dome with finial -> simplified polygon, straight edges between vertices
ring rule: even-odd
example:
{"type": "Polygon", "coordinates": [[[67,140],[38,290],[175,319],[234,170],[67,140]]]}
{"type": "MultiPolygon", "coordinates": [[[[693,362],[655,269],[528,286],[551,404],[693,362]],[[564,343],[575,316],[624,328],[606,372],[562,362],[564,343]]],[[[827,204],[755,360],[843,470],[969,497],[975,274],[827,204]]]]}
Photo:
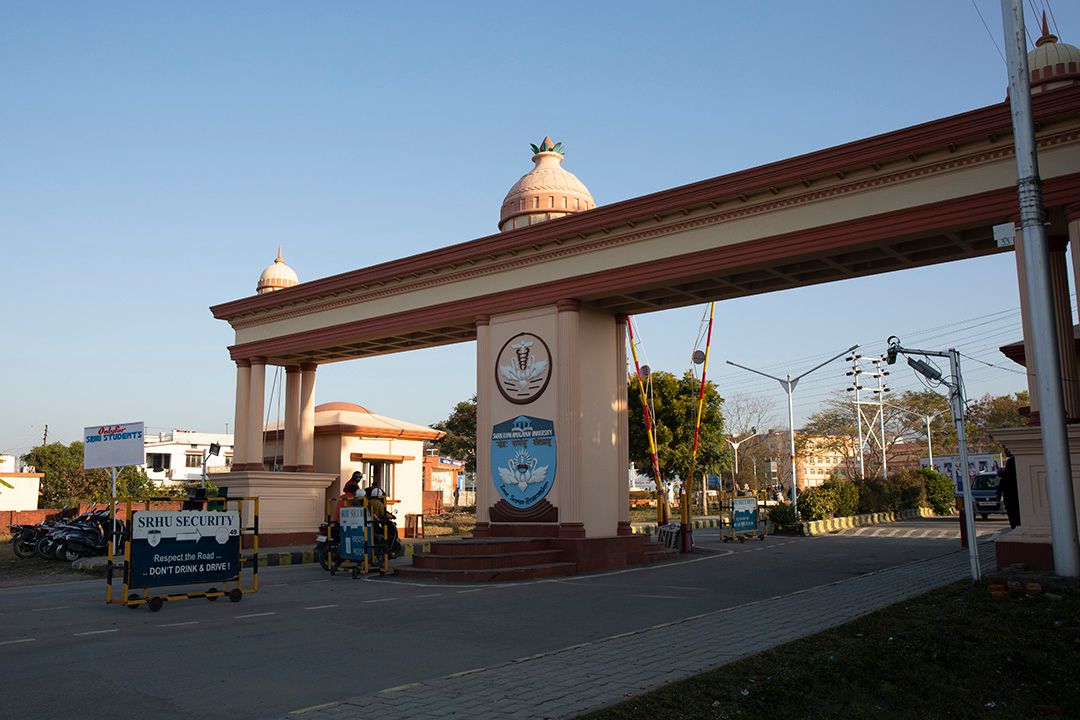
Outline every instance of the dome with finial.
{"type": "Polygon", "coordinates": [[[554,143],[546,136],[540,145],[531,145],[535,167],[516,182],[506,194],[501,207],[499,227],[501,232],[595,208],[595,203],[589,191],[577,177],[560,166],[565,156],[562,143],[554,143]]]}
{"type": "Polygon", "coordinates": [[[1042,36],[1035,41],[1036,48],[1028,54],[1028,65],[1031,76],[1031,92],[1036,93],[1064,85],[1080,83],[1080,48],[1063,42],[1050,32],[1045,11],[1042,17],[1042,36]]]}
{"type": "Polygon", "coordinates": [[[274,262],[264,270],[260,276],[257,286],[257,294],[264,294],[290,287],[299,284],[298,276],[289,266],[284,263],[280,245],[277,257],[274,262]]]}

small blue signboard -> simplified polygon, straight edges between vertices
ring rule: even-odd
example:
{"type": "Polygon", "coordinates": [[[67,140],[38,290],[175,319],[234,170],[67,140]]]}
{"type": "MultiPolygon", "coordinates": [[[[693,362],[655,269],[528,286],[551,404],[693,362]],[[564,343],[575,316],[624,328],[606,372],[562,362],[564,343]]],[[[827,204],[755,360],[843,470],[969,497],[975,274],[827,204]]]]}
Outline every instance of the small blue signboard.
{"type": "Polygon", "coordinates": [[[342,558],[355,561],[363,561],[366,551],[366,545],[365,528],[368,524],[367,511],[362,507],[342,507],[340,511],[340,548],[339,553],[342,558]]]}
{"type": "Polygon", "coordinates": [[[148,510],[135,512],[133,516],[129,585],[144,588],[207,582],[218,582],[238,577],[240,570],[240,514],[236,511],[158,511],[148,510]]]}
{"type": "Polygon", "coordinates": [[[758,528],[758,512],[757,499],[753,497],[749,497],[741,498],[737,497],[732,499],[732,531],[736,533],[741,532],[756,532],[758,528]]]}
{"type": "Polygon", "coordinates": [[[557,453],[553,421],[529,416],[522,415],[493,426],[491,444],[492,477],[496,490],[505,501],[515,508],[528,509],[540,502],[550,491],[555,481],[557,453]]]}

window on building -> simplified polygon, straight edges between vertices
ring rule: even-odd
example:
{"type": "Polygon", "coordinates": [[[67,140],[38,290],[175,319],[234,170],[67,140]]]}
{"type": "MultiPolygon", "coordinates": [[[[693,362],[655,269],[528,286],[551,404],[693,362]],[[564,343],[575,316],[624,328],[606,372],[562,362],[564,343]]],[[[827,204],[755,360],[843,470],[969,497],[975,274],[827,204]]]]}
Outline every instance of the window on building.
{"type": "Polygon", "coordinates": [[[171,455],[166,453],[146,453],[146,464],[149,469],[158,472],[165,470],[171,469],[171,455]]]}
{"type": "Polygon", "coordinates": [[[196,454],[188,453],[185,457],[185,466],[188,468],[201,468],[202,464],[202,454],[196,454]]]}

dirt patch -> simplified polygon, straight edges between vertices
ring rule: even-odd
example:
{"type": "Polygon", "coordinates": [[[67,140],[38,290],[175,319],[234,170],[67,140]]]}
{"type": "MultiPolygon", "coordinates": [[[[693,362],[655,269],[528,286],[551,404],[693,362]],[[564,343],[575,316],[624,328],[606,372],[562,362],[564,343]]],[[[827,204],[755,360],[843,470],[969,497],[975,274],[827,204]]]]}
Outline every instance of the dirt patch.
{"type": "Polygon", "coordinates": [[[454,511],[438,514],[425,514],[424,519],[424,527],[425,537],[459,536],[471,534],[476,522],[476,516],[474,511],[454,511]]]}
{"type": "Polygon", "coordinates": [[[0,547],[0,588],[53,583],[92,578],[96,575],[73,570],[70,563],[59,561],[46,561],[36,557],[25,559],[19,558],[14,552],[10,542],[4,542],[0,547]]]}

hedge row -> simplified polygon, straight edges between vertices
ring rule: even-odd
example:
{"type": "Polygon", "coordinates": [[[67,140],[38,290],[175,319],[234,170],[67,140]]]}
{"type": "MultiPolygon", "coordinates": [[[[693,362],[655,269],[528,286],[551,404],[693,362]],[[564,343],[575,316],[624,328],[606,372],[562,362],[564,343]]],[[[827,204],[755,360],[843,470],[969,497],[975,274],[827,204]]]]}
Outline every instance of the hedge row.
{"type": "Polygon", "coordinates": [[[818,487],[804,491],[799,495],[797,512],[788,504],[777,506],[770,513],[770,519],[777,524],[790,526],[800,521],[810,521],[881,512],[895,512],[927,506],[937,514],[949,514],[953,509],[955,490],[951,480],[932,469],[926,468],[917,470],[906,468],[886,479],[872,478],[853,482],[842,480],[831,480],[818,487]]]}

